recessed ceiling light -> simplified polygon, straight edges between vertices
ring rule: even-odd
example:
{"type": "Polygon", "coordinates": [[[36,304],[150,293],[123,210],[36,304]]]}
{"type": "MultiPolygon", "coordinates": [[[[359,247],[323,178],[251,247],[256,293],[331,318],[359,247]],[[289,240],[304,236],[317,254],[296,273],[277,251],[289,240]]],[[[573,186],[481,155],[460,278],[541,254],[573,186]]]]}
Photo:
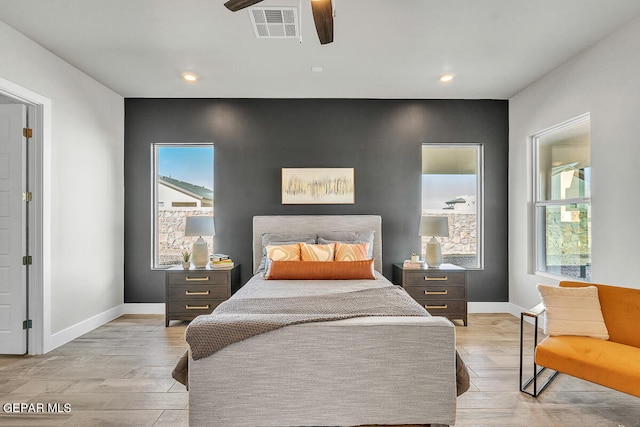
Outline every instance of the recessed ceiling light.
{"type": "Polygon", "coordinates": [[[452,74],[446,73],[448,74],[443,74],[439,76],[438,80],[442,83],[446,83],[450,82],[454,79],[454,75],[452,74]]]}
{"type": "Polygon", "coordinates": [[[323,67],[321,66],[312,66],[311,69],[314,72],[323,72],[323,67]]]}
{"type": "Polygon", "coordinates": [[[183,79],[184,80],[191,83],[195,82],[198,80],[198,76],[195,73],[191,72],[185,72],[181,74],[183,79]]]}

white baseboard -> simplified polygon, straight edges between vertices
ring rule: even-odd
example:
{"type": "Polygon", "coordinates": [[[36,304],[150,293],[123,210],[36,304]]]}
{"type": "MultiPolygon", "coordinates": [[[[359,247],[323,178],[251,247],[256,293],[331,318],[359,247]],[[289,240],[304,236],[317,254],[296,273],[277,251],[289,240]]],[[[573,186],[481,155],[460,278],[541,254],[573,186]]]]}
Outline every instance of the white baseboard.
{"type": "Polygon", "coordinates": [[[510,308],[508,302],[468,302],[467,309],[469,313],[510,313],[510,308]]]}
{"type": "MultiPolygon", "coordinates": [[[[521,318],[521,312],[529,310],[514,304],[510,303],[509,313],[516,317],[521,318]]],[[[546,313],[543,313],[538,320],[538,327],[541,328],[543,327],[545,320],[546,313]]],[[[524,316],[524,321],[531,324],[534,324],[534,319],[529,316],[524,316]]]]}
{"type": "MultiPolygon", "coordinates": [[[[63,330],[51,335],[49,342],[50,346],[44,350],[45,353],[54,349],[121,316],[125,314],[165,314],[165,303],[125,303],[76,324],[63,330]]],[[[520,318],[520,314],[524,309],[514,304],[506,302],[468,302],[468,313],[508,313],[520,318]]]]}
{"type": "Polygon", "coordinates": [[[123,306],[123,314],[165,314],[165,303],[124,303],[123,306]]]}
{"type": "Polygon", "coordinates": [[[521,317],[520,316],[523,311],[527,311],[524,308],[512,303],[509,303],[509,313],[517,317],[521,317]]]}
{"type": "Polygon", "coordinates": [[[165,314],[165,303],[126,303],[108,310],[51,335],[48,341],[48,346],[44,350],[44,354],[71,341],[125,314],[165,314]]]}
{"type": "Polygon", "coordinates": [[[101,313],[80,322],[61,331],[52,334],[48,341],[49,347],[44,349],[44,354],[87,333],[119,317],[123,314],[123,304],[101,313]]]}

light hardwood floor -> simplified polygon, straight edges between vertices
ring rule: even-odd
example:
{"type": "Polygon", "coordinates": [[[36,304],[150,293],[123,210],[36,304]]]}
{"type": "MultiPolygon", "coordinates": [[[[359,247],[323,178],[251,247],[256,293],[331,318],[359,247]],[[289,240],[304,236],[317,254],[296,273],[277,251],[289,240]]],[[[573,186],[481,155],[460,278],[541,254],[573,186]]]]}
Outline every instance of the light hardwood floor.
{"type": "MultiPolygon", "coordinates": [[[[186,347],[183,336],[185,324],[175,322],[168,328],[164,328],[164,316],[123,316],[45,355],[20,357],[0,355],[0,403],[69,403],[72,411],[61,414],[7,414],[0,409],[0,426],[188,426],[188,395],[182,386],[171,379],[171,370],[186,347]]],[[[468,327],[456,326],[458,350],[470,369],[471,389],[458,398],[456,427],[479,426],[583,426],[640,427],[640,399],[561,374],[537,400],[518,391],[519,319],[507,314],[471,314],[468,327]]],[[[533,329],[527,324],[527,333],[533,329]]]]}

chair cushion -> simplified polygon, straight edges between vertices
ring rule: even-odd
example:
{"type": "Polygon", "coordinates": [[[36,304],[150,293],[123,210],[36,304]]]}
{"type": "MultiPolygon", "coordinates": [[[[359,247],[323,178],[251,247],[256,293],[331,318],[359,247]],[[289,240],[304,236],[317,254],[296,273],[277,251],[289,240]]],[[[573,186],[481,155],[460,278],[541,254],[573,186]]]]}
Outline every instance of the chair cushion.
{"type": "Polygon", "coordinates": [[[539,365],[636,396],[640,397],[640,348],[603,340],[586,337],[570,336],[558,336],[556,337],[547,337],[536,347],[535,362],[539,365]]]}

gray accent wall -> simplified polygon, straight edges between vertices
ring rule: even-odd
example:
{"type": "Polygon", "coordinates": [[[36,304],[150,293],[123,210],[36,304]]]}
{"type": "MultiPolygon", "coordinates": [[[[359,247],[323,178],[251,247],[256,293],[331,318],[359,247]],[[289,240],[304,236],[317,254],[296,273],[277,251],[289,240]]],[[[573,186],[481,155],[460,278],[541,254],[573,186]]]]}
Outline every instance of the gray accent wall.
{"type": "Polygon", "coordinates": [[[256,215],[351,214],[382,215],[383,270],[386,277],[391,278],[391,264],[405,259],[420,246],[418,227],[421,210],[421,147],[423,143],[481,143],[484,147],[484,269],[468,271],[469,302],[508,302],[507,202],[508,156],[508,102],[500,100],[371,100],[349,99],[125,99],[125,303],[164,303],[164,271],[151,270],[151,178],[152,174],[151,143],[214,142],[215,251],[229,254],[241,266],[242,284],[250,278],[252,257],[252,217],[256,215]],[[282,167],[351,167],[355,169],[355,205],[281,205],[281,171],[282,167]]]}

